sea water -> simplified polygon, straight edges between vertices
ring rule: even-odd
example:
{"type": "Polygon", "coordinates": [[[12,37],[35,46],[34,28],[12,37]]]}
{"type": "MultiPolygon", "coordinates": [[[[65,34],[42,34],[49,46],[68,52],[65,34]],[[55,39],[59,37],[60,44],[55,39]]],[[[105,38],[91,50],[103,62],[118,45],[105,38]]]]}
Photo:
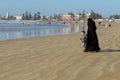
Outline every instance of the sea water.
{"type": "Polygon", "coordinates": [[[69,34],[73,33],[80,32],[81,27],[82,26],[77,24],[75,25],[62,24],[58,23],[50,23],[52,24],[45,23],[41,22],[43,23],[33,22],[25,22],[27,23],[23,22],[0,22],[0,41],[8,40],[21,39],[28,38],[43,37],[58,35],[62,35],[69,34]]]}

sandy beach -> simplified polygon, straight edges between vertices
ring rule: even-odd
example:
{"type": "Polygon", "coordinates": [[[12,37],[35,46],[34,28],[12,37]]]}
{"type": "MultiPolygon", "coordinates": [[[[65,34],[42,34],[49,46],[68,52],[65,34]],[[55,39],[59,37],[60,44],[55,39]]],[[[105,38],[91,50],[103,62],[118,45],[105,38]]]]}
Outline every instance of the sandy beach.
{"type": "Polygon", "coordinates": [[[98,27],[97,34],[98,34],[99,42],[100,46],[102,50],[99,53],[91,52],[84,53],[79,39],[80,37],[80,33],[58,36],[47,37],[41,38],[26,39],[7,41],[1,41],[0,44],[0,80],[120,80],[120,24],[118,23],[112,23],[110,28],[100,27],[98,27]]]}

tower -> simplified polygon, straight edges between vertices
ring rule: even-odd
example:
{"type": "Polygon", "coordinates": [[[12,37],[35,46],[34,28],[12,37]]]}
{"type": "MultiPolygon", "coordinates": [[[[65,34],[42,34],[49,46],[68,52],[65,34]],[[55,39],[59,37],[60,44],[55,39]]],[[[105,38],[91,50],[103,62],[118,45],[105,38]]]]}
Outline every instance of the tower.
{"type": "Polygon", "coordinates": [[[10,13],[8,11],[6,14],[6,18],[8,19],[10,15],[10,13]]]}

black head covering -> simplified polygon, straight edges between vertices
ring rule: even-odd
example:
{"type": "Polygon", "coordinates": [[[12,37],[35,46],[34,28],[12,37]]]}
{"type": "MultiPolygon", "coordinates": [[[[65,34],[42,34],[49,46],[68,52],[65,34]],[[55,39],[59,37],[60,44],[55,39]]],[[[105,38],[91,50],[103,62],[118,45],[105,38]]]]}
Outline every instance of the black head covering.
{"type": "Polygon", "coordinates": [[[87,22],[88,20],[88,29],[92,30],[96,30],[96,26],[94,20],[93,22],[92,18],[88,18],[87,22]]]}

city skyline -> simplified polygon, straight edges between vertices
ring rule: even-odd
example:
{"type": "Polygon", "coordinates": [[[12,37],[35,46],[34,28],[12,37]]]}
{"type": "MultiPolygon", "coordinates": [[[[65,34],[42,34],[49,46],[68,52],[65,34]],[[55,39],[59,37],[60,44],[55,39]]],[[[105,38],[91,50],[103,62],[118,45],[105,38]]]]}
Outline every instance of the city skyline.
{"type": "Polygon", "coordinates": [[[120,14],[120,11],[118,6],[119,6],[120,1],[116,0],[107,1],[103,0],[98,1],[96,0],[90,0],[92,1],[84,0],[70,0],[72,1],[64,0],[66,1],[62,0],[59,1],[55,0],[50,1],[48,0],[14,0],[10,1],[4,0],[5,1],[0,1],[0,14],[2,15],[6,15],[6,12],[10,12],[13,15],[19,15],[27,11],[31,12],[33,13],[38,11],[41,12],[41,15],[52,15],[62,13],[72,12],[76,14],[77,13],[79,13],[83,11],[84,10],[90,12],[91,10],[95,10],[94,11],[101,14],[105,17],[107,17],[113,14],[120,14]]]}

